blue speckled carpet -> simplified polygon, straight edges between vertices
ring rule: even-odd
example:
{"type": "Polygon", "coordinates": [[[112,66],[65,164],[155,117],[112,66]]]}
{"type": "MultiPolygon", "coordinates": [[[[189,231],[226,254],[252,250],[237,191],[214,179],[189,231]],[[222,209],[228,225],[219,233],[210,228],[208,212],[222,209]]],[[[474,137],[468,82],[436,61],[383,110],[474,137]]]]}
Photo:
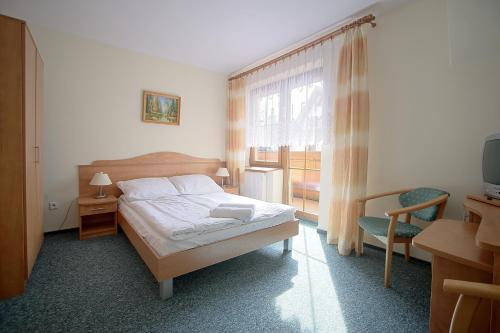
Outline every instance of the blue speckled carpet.
{"type": "Polygon", "coordinates": [[[393,289],[383,288],[384,251],[365,247],[365,255],[359,258],[339,256],[335,247],[326,244],[325,235],[317,233],[314,224],[301,222],[299,236],[294,238],[294,249],[291,254],[282,255],[282,244],[276,244],[222,263],[174,279],[174,297],[166,301],[159,300],[157,283],[123,233],[113,236],[80,241],[76,231],[72,231],[47,235],[42,251],[36,264],[25,295],[0,303],[0,332],[250,332],[427,332],[431,276],[430,265],[416,260],[406,264],[401,256],[395,256],[393,263],[393,289]]]}

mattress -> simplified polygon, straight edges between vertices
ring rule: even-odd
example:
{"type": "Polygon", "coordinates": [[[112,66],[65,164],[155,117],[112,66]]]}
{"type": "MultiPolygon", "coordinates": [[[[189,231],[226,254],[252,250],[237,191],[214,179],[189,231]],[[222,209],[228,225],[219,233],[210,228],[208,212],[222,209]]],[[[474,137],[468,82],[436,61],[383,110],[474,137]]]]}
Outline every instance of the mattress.
{"type": "MultiPolygon", "coordinates": [[[[221,230],[214,231],[201,234],[188,239],[176,240],[163,236],[150,226],[151,221],[146,221],[122,196],[119,200],[119,211],[140,236],[144,238],[152,248],[156,251],[159,256],[165,256],[182,251],[213,243],[259,230],[275,226],[294,219],[295,208],[289,206],[281,205],[282,212],[270,218],[265,218],[254,222],[237,225],[221,230]]],[[[221,203],[236,202],[254,203],[258,204],[260,201],[227,193],[222,192],[202,195],[187,195],[183,197],[192,202],[211,209],[221,203]]]]}

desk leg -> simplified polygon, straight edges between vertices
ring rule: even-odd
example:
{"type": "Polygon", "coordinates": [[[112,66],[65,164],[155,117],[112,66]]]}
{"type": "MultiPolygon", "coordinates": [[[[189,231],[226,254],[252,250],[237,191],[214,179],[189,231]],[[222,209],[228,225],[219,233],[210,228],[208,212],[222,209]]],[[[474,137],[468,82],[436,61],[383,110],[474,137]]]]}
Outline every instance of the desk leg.
{"type": "Polygon", "coordinates": [[[480,223],[482,219],[481,215],[469,209],[468,210],[466,206],[465,209],[466,213],[468,216],[468,222],[473,223],[480,223]]]}
{"type": "MultiPolygon", "coordinates": [[[[492,302],[491,325],[491,332],[500,332],[500,301],[494,301],[492,302]]],[[[493,284],[500,285],[500,253],[494,253],[493,277],[493,284]]]]}

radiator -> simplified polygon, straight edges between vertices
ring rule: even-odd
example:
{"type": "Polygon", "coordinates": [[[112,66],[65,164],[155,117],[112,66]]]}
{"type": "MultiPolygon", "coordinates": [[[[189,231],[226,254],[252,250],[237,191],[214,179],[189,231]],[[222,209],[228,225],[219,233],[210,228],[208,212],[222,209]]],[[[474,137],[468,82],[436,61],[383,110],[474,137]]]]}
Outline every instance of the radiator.
{"type": "Polygon", "coordinates": [[[244,183],[240,185],[241,195],[260,200],[275,203],[282,203],[283,181],[283,169],[253,167],[246,169],[244,183]]]}

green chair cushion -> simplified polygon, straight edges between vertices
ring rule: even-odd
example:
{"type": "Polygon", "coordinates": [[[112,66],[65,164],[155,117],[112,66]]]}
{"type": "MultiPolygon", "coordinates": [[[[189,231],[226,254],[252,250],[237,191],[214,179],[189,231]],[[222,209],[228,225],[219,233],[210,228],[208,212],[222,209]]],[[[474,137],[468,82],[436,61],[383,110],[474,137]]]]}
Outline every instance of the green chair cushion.
{"type": "MultiPolygon", "coordinates": [[[[404,193],[399,196],[399,201],[402,207],[406,207],[415,205],[423,203],[434,199],[445,194],[449,195],[449,193],[438,189],[428,188],[417,188],[417,189],[404,193]]],[[[437,217],[437,215],[439,208],[438,206],[433,206],[421,210],[409,213],[413,216],[426,221],[434,221],[437,217]]]]}
{"type": "MultiPolygon", "coordinates": [[[[387,233],[390,219],[386,218],[373,217],[369,216],[363,216],[358,219],[359,226],[367,232],[373,235],[378,236],[382,236],[387,237],[387,233]]],[[[417,235],[422,229],[415,225],[409,224],[402,222],[398,222],[395,231],[395,237],[411,238],[417,235]]]]}

